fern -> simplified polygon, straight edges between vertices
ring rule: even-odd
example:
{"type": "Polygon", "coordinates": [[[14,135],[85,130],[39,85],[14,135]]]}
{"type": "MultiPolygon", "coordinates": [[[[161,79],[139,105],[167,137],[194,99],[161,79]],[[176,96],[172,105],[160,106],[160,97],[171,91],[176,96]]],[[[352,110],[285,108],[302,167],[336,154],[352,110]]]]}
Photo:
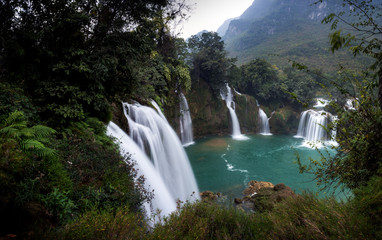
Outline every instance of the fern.
{"type": "Polygon", "coordinates": [[[40,157],[44,157],[49,156],[56,154],[55,150],[48,148],[44,144],[47,140],[47,138],[56,132],[54,129],[41,125],[32,126],[31,128],[27,127],[27,122],[24,117],[24,114],[20,111],[16,111],[11,113],[1,126],[0,129],[0,138],[8,142],[17,142],[23,152],[36,155],[40,157]]]}
{"type": "Polygon", "coordinates": [[[42,125],[37,125],[30,128],[31,129],[32,129],[35,137],[38,139],[43,139],[50,136],[51,135],[56,133],[57,132],[53,129],[42,125]]]}
{"type": "Polygon", "coordinates": [[[10,126],[15,123],[20,123],[25,122],[25,128],[26,126],[26,121],[24,120],[24,116],[23,112],[19,111],[15,111],[11,113],[10,114],[6,120],[5,119],[5,124],[6,126],[10,126]]]}

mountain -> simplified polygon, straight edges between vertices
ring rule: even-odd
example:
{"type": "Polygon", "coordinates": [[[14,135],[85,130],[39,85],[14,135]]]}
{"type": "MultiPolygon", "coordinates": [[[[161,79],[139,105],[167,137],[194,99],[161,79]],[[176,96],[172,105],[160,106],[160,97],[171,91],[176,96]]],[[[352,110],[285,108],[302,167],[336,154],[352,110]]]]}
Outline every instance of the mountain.
{"type": "Polygon", "coordinates": [[[224,36],[227,31],[232,20],[235,20],[239,18],[231,18],[226,20],[225,20],[223,24],[218,28],[216,32],[217,32],[219,36],[224,36]]]}
{"type": "MultiPolygon", "coordinates": [[[[315,0],[255,0],[251,6],[237,19],[231,21],[223,37],[226,44],[226,49],[231,57],[236,57],[239,64],[243,64],[257,58],[263,58],[278,66],[289,66],[288,59],[301,62],[311,67],[322,69],[332,72],[336,70],[338,63],[353,67],[360,66],[359,59],[355,60],[347,51],[340,51],[333,54],[329,51],[329,41],[330,25],[321,24],[321,21],[324,17],[333,12],[339,12],[342,8],[342,1],[336,0],[324,1],[319,4],[314,4],[315,0]]],[[[366,61],[363,57],[361,62],[366,61]]]]}

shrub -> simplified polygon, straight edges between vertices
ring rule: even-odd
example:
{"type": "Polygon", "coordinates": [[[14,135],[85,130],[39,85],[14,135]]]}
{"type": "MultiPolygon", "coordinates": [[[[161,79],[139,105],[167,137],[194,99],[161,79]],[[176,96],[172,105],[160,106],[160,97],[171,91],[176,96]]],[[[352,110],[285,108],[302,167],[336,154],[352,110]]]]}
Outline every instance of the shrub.
{"type": "Polygon", "coordinates": [[[268,217],[272,224],[272,230],[267,238],[272,239],[364,239],[365,237],[362,233],[363,227],[364,225],[362,219],[352,215],[350,210],[345,203],[338,203],[334,198],[318,199],[314,194],[305,194],[302,196],[288,199],[275,205],[275,207],[272,211],[268,213],[268,217]]]}
{"type": "Polygon", "coordinates": [[[137,239],[143,239],[145,236],[148,228],[142,216],[132,212],[126,207],[120,207],[115,213],[107,211],[99,211],[95,209],[89,211],[83,214],[76,219],[60,229],[54,232],[51,232],[47,238],[68,239],[73,240],[77,239],[86,240],[86,239],[93,240],[114,240],[137,239]]]}
{"type": "Polygon", "coordinates": [[[233,207],[223,207],[214,203],[199,202],[195,204],[187,204],[178,211],[174,213],[168,218],[164,219],[163,225],[157,225],[152,234],[148,237],[151,239],[264,239],[270,226],[269,221],[260,214],[252,215],[246,213],[233,207]]]}

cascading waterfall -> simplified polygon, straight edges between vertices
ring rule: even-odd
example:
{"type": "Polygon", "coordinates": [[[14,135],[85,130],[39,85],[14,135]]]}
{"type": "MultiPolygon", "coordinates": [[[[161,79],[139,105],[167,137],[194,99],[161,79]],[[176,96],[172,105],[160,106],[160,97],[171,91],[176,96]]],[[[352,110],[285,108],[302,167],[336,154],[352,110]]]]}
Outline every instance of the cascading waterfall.
{"type": "Polygon", "coordinates": [[[301,115],[300,121],[299,123],[297,135],[294,137],[300,138],[304,138],[306,142],[304,145],[308,146],[312,145],[320,147],[327,143],[331,145],[338,145],[335,139],[336,135],[336,131],[335,126],[329,134],[326,129],[330,122],[335,122],[338,117],[334,116],[327,112],[322,110],[318,111],[311,109],[310,110],[304,111],[301,115]]]}
{"type": "Polygon", "coordinates": [[[152,163],[145,154],[131,138],[121,129],[117,125],[112,122],[110,122],[107,128],[107,134],[115,138],[117,143],[119,143],[121,153],[124,155],[126,154],[130,154],[131,159],[136,162],[136,168],[139,176],[143,175],[145,178],[145,189],[150,192],[154,189],[154,196],[151,201],[152,207],[147,203],[144,204],[145,210],[149,217],[151,217],[155,214],[157,209],[160,209],[162,216],[167,216],[172,212],[176,210],[176,203],[167,187],[162,178],[159,174],[155,169],[152,163]]]}
{"type": "Polygon", "coordinates": [[[260,130],[260,134],[265,135],[273,135],[270,133],[269,120],[265,112],[260,108],[259,109],[259,117],[261,129],[260,130]]]}
{"type": "Polygon", "coordinates": [[[299,124],[298,131],[296,137],[301,137],[308,141],[313,142],[321,141],[321,142],[329,140],[328,139],[327,133],[324,128],[325,127],[327,126],[328,118],[329,113],[323,111],[307,110],[302,113],[301,118],[299,124]]]}
{"type": "Polygon", "coordinates": [[[336,121],[337,117],[323,110],[322,109],[328,105],[331,101],[321,98],[315,98],[316,102],[312,109],[302,112],[300,120],[296,137],[305,139],[305,146],[311,146],[311,145],[320,147],[324,144],[328,143],[332,145],[338,145],[335,141],[336,133],[335,127],[328,133],[326,129],[329,123],[336,121]]]}
{"type": "Polygon", "coordinates": [[[316,100],[315,98],[316,102],[314,106],[312,107],[314,108],[321,109],[327,106],[330,102],[330,101],[323,98],[316,98],[316,100]]]}
{"type": "Polygon", "coordinates": [[[180,93],[180,127],[181,139],[183,146],[188,146],[194,143],[193,141],[192,122],[190,114],[190,112],[187,100],[183,93],[180,93]]]}
{"type": "Polygon", "coordinates": [[[179,200],[183,201],[199,199],[199,193],[195,178],[190,164],[188,158],[180,141],[174,130],[170,126],[167,121],[160,116],[155,110],[149,107],[141,105],[137,103],[133,104],[123,103],[123,109],[129,124],[130,136],[142,150],[144,150],[153,162],[155,168],[163,179],[165,184],[169,190],[174,201],[179,200]]]}
{"type": "Polygon", "coordinates": [[[227,82],[226,87],[226,92],[222,91],[221,92],[221,96],[224,101],[225,99],[226,104],[230,114],[232,125],[232,135],[233,139],[240,140],[244,140],[248,139],[247,137],[241,134],[239,122],[237,116],[235,112],[235,103],[233,100],[233,95],[231,89],[227,82]]]}
{"type": "Polygon", "coordinates": [[[157,111],[158,115],[159,114],[166,122],[167,120],[158,104],[153,100],[151,100],[151,103],[157,111]]]}

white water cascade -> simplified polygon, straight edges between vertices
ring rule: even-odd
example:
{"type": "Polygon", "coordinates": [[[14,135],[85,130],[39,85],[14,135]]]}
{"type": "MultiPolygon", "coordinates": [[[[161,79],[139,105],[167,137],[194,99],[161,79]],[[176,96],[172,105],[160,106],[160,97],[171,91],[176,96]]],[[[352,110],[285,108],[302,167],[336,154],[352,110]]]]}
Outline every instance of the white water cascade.
{"type": "Polygon", "coordinates": [[[246,140],[249,138],[241,134],[239,122],[237,116],[235,112],[235,103],[233,100],[233,95],[231,89],[227,82],[226,87],[226,92],[222,91],[221,92],[221,96],[224,101],[225,99],[226,104],[230,114],[232,125],[232,135],[233,139],[240,140],[246,140]]]}
{"type": "Polygon", "coordinates": [[[142,150],[144,150],[153,162],[156,170],[162,178],[170,193],[174,201],[180,200],[184,202],[188,200],[192,201],[199,198],[199,192],[193,172],[187,156],[183,147],[178,137],[175,132],[170,126],[167,121],[160,116],[155,110],[149,107],[141,105],[137,103],[133,104],[123,103],[123,109],[129,124],[130,136],[142,150]]]}
{"type": "Polygon", "coordinates": [[[144,204],[145,210],[149,217],[153,216],[156,212],[156,210],[160,208],[162,216],[167,216],[172,212],[176,210],[176,202],[172,197],[167,187],[162,178],[159,174],[155,169],[152,163],[142,150],[138,146],[125,132],[112,122],[110,122],[107,128],[107,134],[115,138],[117,143],[119,143],[121,153],[124,155],[126,154],[130,154],[132,160],[136,161],[136,168],[139,176],[143,175],[145,178],[145,189],[150,192],[154,189],[154,197],[151,202],[152,207],[147,203],[144,204]]]}
{"type": "Polygon", "coordinates": [[[299,123],[297,135],[294,137],[300,138],[304,138],[305,140],[304,146],[311,146],[311,145],[315,146],[320,147],[327,143],[334,145],[338,145],[335,141],[336,134],[336,130],[334,129],[328,134],[327,129],[329,122],[336,122],[336,116],[332,116],[331,114],[327,112],[322,110],[318,111],[312,109],[305,111],[301,114],[300,122],[299,123]]]}
{"type": "Polygon", "coordinates": [[[325,127],[327,126],[328,118],[328,113],[324,111],[316,111],[311,109],[306,111],[305,111],[301,114],[301,118],[299,124],[298,131],[296,137],[301,137],[308,141],[313,142],[321,141],[322,142],[327,141],[328,139],[327,133],[324,128],[325,127]]]}
{"type": "Polygon", "coordinates": [[[190,112],[187,100],[183,93],[181,93],[180,96],[180,127],[181,139],[183,146],[188,146],[194,144],[193,140],[192,123],[190,112]]]}
{"type": "Polygon", "coordinates": [[[153,100],[151,100],[151,103],[157,111],[157,112],[167,123],[167,120],[158,104],[153,100]]]}
{"type": "Polygon", "coordinates": [[[270,131],[269,122],[269,120],[265,112],[260,108],[259,109],[259,117],[261,129],[260,130],[260,134],[265,135],[272,135],[270,131]]]}

